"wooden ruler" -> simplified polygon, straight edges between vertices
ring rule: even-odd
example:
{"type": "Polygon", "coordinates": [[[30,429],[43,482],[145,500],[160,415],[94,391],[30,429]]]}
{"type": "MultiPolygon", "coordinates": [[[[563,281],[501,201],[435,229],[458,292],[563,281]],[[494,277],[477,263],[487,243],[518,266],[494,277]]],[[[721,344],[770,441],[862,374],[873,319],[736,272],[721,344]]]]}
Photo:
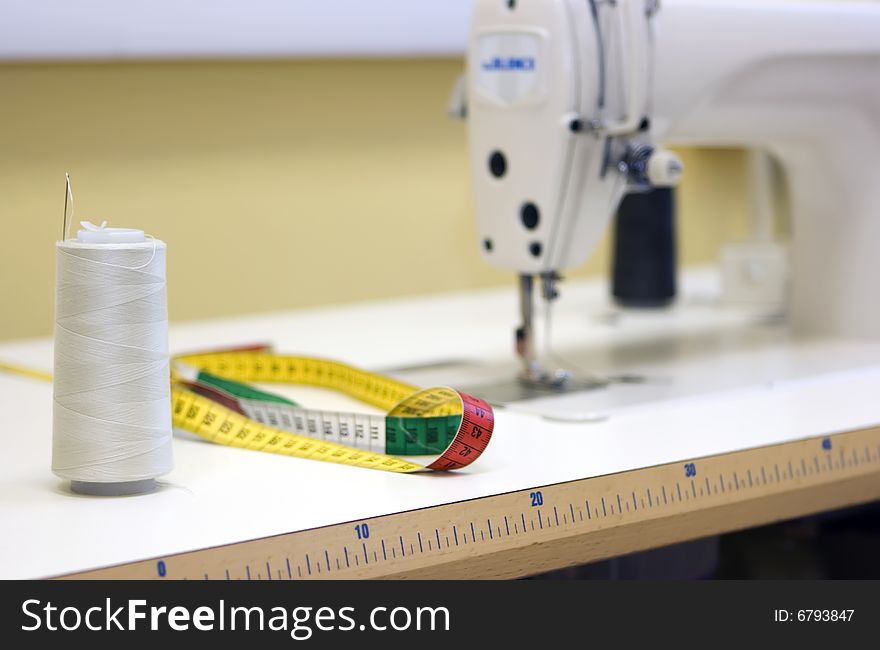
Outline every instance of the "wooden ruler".
{"type": "Polygon", "coordinates": [[[872,428],[546,486],[237,543],[63,576],[69,578],[112,579],[281,579],[416,578],[504,578],[521,576],[785,519],[880,499],[880,428],[872,428]]]}

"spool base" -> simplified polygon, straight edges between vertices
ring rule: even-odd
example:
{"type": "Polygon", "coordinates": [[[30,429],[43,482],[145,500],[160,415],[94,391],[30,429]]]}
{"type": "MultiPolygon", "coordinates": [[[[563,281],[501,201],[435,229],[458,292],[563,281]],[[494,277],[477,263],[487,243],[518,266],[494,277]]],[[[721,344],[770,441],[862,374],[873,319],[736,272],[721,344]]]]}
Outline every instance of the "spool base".
{"type": "Polygon", "coordinates": [[[136,481],[111,483],[99,483],[79,481],[71,481],[71,490],[75,493],[92,496],[124,496],[146,494],[155,491],[156,487],[156,482],[154,478],[136,481]]]}

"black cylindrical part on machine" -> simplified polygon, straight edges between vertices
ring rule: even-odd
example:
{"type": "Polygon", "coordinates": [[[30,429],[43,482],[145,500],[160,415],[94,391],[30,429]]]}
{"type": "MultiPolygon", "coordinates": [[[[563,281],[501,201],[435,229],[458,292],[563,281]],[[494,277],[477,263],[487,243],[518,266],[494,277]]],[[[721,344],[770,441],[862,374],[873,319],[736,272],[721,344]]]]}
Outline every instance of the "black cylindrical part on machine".
{"type": "Polygon", "coordinates": [[[612,294],[617,304],[626,307],[638,307],[645,308],[665,306],[672,302],[676,294],[676,239],[674,190],[670,188],[655,188],[646,192],[629,194],[620,203],[615,222],[612,267],[612,294]]]}

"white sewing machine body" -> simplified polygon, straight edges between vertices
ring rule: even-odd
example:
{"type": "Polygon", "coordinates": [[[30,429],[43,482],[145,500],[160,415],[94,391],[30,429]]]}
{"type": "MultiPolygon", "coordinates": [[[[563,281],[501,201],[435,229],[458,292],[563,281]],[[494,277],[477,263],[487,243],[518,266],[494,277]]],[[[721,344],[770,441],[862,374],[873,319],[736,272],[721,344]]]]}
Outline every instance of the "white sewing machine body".
{"type": "MultiPolygon", "coordinates": [[[[607,102],[603,119],[629,120],[634,106],[645,105],[652,139],[673,144],[758,147],[769,151],[782,163],[789,190],[794,235],[791,242],[792,284],[789,317],[797,333],[880,338],[880,304],[876,299],[876,256],[880,250],[880,90],[880,2],[738,0],[734,2],[666,0],[650,18],[650,32],[631,17],[650,8],[643,0],[621,0],[615,4],[620,15],[608,19],[615,29],[604,29],[632,49],[628,58],[607,62],[607,102]],[[643,74],[639,62],[643,54],[652,62],[653,74],[643,74]],[[653,32],[653,48],[639,42],[653,32]],[[643,83],[644,95],[633,89],[643,83]]],[[[469,112],[472,165],[479,240],[485,259],[491,264],[523,274],[556,272],[583,263],[598,241],[624,191],[623,174],[612,164],[621,159],[621,138],[572,131],[570,119],[597,103],[597,46],[589,1],[541,0],[517,3],[477,0],[470,49],[469,112]],[[500,67],[534,59],[520,70],[500,72],[520,79],[492,87],[481,67],[494,61],[487,54],[493,34],[500,67]],[[495,150],[505,151],[508,167],[503,177],[493,176],[490,159],[495,150]],[[534,229],[524,222],[523,205],[530,201],[539,206],[540,220],[534,229]],[[498,44],[498,34],[521,34],[498,44]],[[525,42],[526,50],[509,50],[525,42]]]]}
{"type": "Polygon", "coordinates": [[[477,2],[470,42],[468,112],[476,207],[483,254],[491,264],[522,273],[538,273],[566,269],[584,262],[598,241],[626,186],[626,175],[616,165],[624,154],[627,138],[605,133],[579,135],[582,120],[609,121],[618,126],[630,122],[621,135],[633,135],[647,112],[648,43],[647,20],[642,2],[627,3],[623,12],[600,13],[594,3],[570,0],[517,3],[477,2]],[[607,69],[623,70],[634,78],[621,85],[621,76],[605,74],[607,69]]]}
{"type": "Polygon", "coordinates": [[[793,225],[790,321],[796,333],[867,338],[880,338],[880,304],[876,299],[876,257],[880,247],[880,166],[876,153],[880,144],[880,4],[869,2],[763,2],[751,1],[708,3],[680,0],[665,3],[657,18],[655,105],[655,136],[671,143],[754,146],[766,149],[783,164],[789,192],[793,225]],[[686,46],[697,35],[705,46],[698,49],[686,46]]]}

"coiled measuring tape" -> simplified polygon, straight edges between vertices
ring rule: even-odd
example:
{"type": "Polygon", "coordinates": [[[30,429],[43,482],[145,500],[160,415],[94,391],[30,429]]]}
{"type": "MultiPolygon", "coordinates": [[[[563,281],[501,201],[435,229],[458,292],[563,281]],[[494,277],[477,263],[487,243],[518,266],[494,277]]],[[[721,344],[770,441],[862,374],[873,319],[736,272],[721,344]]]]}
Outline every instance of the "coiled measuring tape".
{"type": "MultiPolygon", "coordinates": [[[[218,444],[297,457],[408,474],[426,470],[458,470],[474,462],[488,446],[494,427],[494,413],[487,402],[448,387],[421,390],[390,378],[337,362],[314,358],[273,354],[264,347],[193,354],[175,357],[172,362],[172,425],[178,429],[218,444]],[[332,411],[305,409],[291,400],[251,387],[248,382],[299,384],[335,390],[364,403],[388,411],[384,416],[332,411]],[[423,465],[396,456],[436,455],[435,459],[423,465]]],[[[41,379],[52,379],[44,373],[7,365],[0,369],[41,379]]]]}
{"type": "Polygon", "coordinates": [[[491,438],[495,419],[491,407],[483,400],[447,387],[419,390],[402,382],[334,361],[306,357],[277,355],[263,349],[185,355],[174,358],[175,378],[172,416],[173,426],[221,444],[396,472],[412,472],[426,469],[453,470],[467,466],[482,454],[491,438]],[[299,384],[333,390],[388,412],[385,416],[306,409],[289,400],[252,388],[249,382],[299,384]],[[422,465],[394,457],[397,455],[438,455],[430,464],[422,465]]]}

